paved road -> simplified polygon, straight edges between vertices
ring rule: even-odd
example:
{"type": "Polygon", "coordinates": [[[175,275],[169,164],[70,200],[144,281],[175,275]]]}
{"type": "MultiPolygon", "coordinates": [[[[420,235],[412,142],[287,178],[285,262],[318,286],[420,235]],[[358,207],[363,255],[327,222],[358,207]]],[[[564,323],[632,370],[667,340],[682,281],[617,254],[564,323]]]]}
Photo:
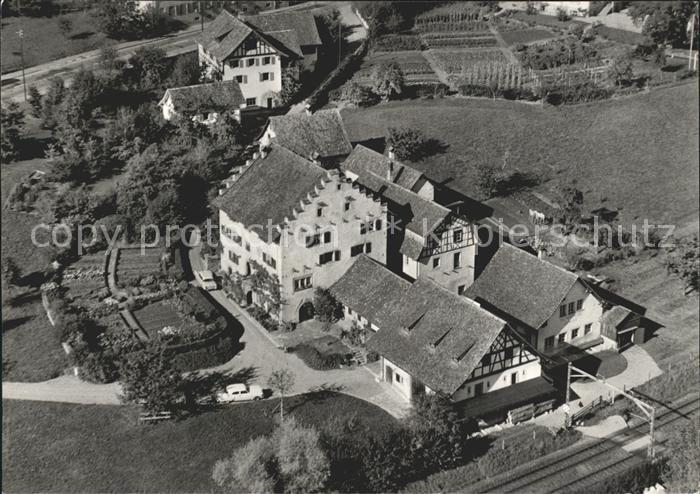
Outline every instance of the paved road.
{"type": "MultiPolygon", "coordinates": [[[[27,86],[33,85],[43,93],[48,86],[48,79],[53,76],[60,76],[69,82],[72,74],[78,70],[81,66],[90,67],[98,60],[100,50],[92,50],[56,60],[25,69],[25,74],[27,86]]],[[[153,39],[127,42],[114,45],[120,58],[126,59],[134,53],[138,48],[146,46],[163,48],[169,57],[195,50],[196,46],[195,40],[201,31],[201,26],[197,24],[176,33],[153,39]]],[[[16,71],[1,75],[2,87],[1,97],[3,101],[23,101],[22,71],[16,71]]]]}
{"type": "Polygon", "coordinates": [[[94,404],[111,405],[120,404],[119,396],[121,387],[116,383],[110,384],[93,384],[81,381],[76,376],[62,376],[51,380],[35,383],[2,382],[2,399],[16,399],[73,403],[84,404],[94,404]]]}

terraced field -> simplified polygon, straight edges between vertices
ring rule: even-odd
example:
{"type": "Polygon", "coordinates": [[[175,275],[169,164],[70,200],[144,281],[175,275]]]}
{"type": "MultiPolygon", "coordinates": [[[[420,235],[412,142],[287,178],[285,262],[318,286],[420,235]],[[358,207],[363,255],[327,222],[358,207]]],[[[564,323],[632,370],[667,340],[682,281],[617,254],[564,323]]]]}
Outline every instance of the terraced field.
{"type": "Polygon", "coordinates": [[[399,51],[395,52],[390,52],[374,53],[368,56],[362,64],[359,70],[352,79],[361,84],[368,84],[370,80],[373,67],[381,63],[388,62],[394,62],[398,64],[404,74],[406,85],[437,83],[440,81],[431,66],[421,52],[417,51],[399,51]]]}
{"type": "Polygon", "coordinates": [[[131,285],[133,281],[141,277],[151,274],[157,274],[161,272],[161,264],[160,260],[163,253],[162,249],[156,248],[148,248],[142,253],[140,248],[124,248],[119,250],[119,257],[117,261],[117,267],[116,276],[118,284],[127,285],[131,285]]]}

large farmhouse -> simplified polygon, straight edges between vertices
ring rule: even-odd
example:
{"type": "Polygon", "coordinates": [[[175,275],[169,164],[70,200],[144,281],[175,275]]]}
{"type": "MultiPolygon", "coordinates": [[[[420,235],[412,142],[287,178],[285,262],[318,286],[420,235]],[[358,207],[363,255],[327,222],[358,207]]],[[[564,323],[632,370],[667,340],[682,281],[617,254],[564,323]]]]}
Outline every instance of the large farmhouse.
{"type": "Polygon", "coordinates": [[[470,413],[471,418],[488,416],[517,406],[521,403],[547,399],[555,392],[552,386],[542,377],[539,359],[505,320],[490,313],[471,300],[446,290],[427,278],[411,282],[397,275],[366,256],[359,256],[352,266],[331,288],[331,292],[344,306],[347,320],[373,330],[366,345],[380,355],[382,379],[393,385],[408,403],[419,394],[439,392],[448,396],[461,408],[473,408],[472,399],[489,394],[494,398],[492,408],[480,406],[478,414],[470,413]],[[503,400],[503,390],[512,394],[513,399],[503,400]]]}
{"type": "MultiPolygon", "coordinates": [[[[205,66],[207,75],[212,78],[223,80],[236,80],[240,86],[248,106],[257,106],[269,108],[276,106],[276,98],[282,87],[282,77],[285,70],[300,65],[302,70],[314,70],[321,42],[313,14],[306,12],[295,12],[273,13],[239,18],[224,10],[205,30],[198,44],[199,64],[205,66]]],[[[299,75],[296,69],[295,77],[299,75]]]]}
{"type": "Polygon", "coordinates": [[[523,338],[540,353],[548,357],[585,350],[602,350],[614,345],[601,334],[604,304],[587,283],[577,275],[504,242],[476,281],[467,292],[468,296],[510,322],[523,338]]]}
{"type": "MultiPolygon", "coordinates": [[[[222,246],[221,269],[229,275],[249,276],[254,270],[253,261],[278,278],[283,304],[278,316],[284,321],[302,321],[313,316],[313,287],[329,287],[345,273],[355,256],[364,253],[373,257],[382,263],[386,262],[385,206],[380,199],[360,190],[336,170],[328,170],[276,144],[271,144],[269,151],[258,153],[216,201],[219,212],[220,229],[222,246]]],[[[248,303],[259,303],[259,295],[251,287],[247,294],[248,303]]]]}

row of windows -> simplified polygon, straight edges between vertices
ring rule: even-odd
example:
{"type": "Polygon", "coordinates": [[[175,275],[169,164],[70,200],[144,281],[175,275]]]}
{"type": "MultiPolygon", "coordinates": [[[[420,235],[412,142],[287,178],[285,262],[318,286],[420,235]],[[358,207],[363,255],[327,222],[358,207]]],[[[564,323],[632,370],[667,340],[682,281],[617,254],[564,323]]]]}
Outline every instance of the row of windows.
{"type": "Polygon", "coordinates": [[[271,267],[276,269],[276,260],[271,256],[264,252],[263,251],[262,256],[263,261],[271,267]]]}
{"type": "Polygon", "coordinates": [[[560,306],[560,317],[565,317],[572,314],[577,311],[582,310],[583,306],[583,299],[580,299],[575,302],[569,302],[568,304],[564,304],[560,306]]]}
{"type": "Polygon", "coordinates": [[[307,289],[312,287],[312,277],[310,276],[307,276],[295,279],[294,280],[294,292],[299,291],[307,289]]]}
{"type": "MultiPolygon", "coordinates": [[[[450,231],[450,230],[443,231],[440,237],[440,241],[444,243],[449,241],[451,235],[452,243],[461,244],[465,239],[465,233],[464,228],[460,227],[450,231]]],[[[473,233],[471,229],[467,227],[466,232],[466,239],[468,245],[473,244],[473,233]]],[[[433,249],[438,247],[438,241],[432,236],[430,236],[428,242],[428,248],[433,249]]]]}
{"type": "Polygon", "coordinates": [[[372,220],[365,222],[360,223],[360,234],[365,234],[369,232],[376,231],[380,231],[382,227],[382,221],[379,218],[373,221],[372,220]]]}
{"type": "MultiPolygon", "coordinates": [[[[239,68],[263,65],[276,65],[276,57],[272,56],[265,56],[260,58],[235,59],[228,62],[229,66],[233,68],[239,68]]],[[[255,49],[255,45],[251,48],[245,47],[248,49],[255,49]]]]}
{"type": "Polygon", "coordinates": [[[318,264],[323,265],[333,261],[339,261],[341,258],[341,250],[334,250],[336,251],[331,251],[320,255],[318,264]]]}
{"type": "MultiPolygon", "coordinates": [[[[306,247],[309,248],[313,247],[321,243],[321,234],[315,234],[311,235],[308,235],[305,240],[306,247]]],[[[331,232],[323,232],[323,243],[326,244],[331,242],[332,238],[331,232]]]]}
{"type": "MultiPolygon", "coordinates": [[[[274,72],[260,72],[259,75],[259,82],[270,81],[275,81],[275,76],[274,72]]],[[[248,84],[248,75],[236,75],[235,80],[240,84],[248,84]]]]}
{"type": "MultiPolygon", "coordinates": [[[[566,343],[566,338],[567,332],[564,332],[557,335],[557,345],[560,346],[566,343]]],[[[552,336],[545,339],[545,349],[549,349],[553,348],[555,336],[552,336]]],[[[571,335],[569,341],[572,341],[576,339],[580,336],[580,328],[575,328],[571,330],[571,335]]],[[[590,334],[592,330],[592,324],[590,323],[584,326],[584,336],[590,334]]]]}
{"type": "MultiPolygon", "coordinates": [[[[453,254],[453,269],[459,269],[461,266],[461,252],[457,252],[453,254]]],[[[440,267],[441,263],[441,258],[437,257],[436,257],[432,259],[432,265],[433,269],[436,269],[440,267]]]]}
{"type": "Polygon", "coordinates": [[[359,244],[351,247],[350,255],[353,257],[363,253],[371,253],[372,249],[372,245],[371,242],[367,242],[369,243],[359,244]]]}

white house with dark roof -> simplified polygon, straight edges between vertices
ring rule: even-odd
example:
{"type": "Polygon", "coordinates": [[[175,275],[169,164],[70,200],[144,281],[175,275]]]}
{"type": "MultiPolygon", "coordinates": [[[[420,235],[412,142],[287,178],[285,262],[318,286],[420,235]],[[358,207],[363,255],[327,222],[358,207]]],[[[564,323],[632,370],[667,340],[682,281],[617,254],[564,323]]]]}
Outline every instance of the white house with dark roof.
{"type": "Polygon", "coordinates": [[[236,80],[232,80],[167,89],[164,95],[158,104],[162,109],[164,119],[169,121],[179,115],[188,117],[205,124],[213,124],[223,112],[232,112],[239,122],[241,118],[241,110],[246,107],[245,99],[236,80]]]}
{"type": "Polygon", "coordinates": [[[542,377],[539,359],[506,321],[481,308],[477,303],[446,290],[427,278],[411,282],[397,275],[366,256],[359,256],[350,268],[329,290],[344,305],[346,318],[373,329],[366,346],[380,355],[381,378],[392,386],[409,402],[418,394],[440,392],[451,398],[468,417],[477,418],[504,413],[525,403],[548,400],[556,393],[552,385],[542,377]]]}
{"type": "Polygon", "coordinates": [[[284,70],[298,62],[304,70],[313,70],[321,43],[315,19],[311,12],[289,12],[264,14],[242,18],[237,17],[224,9],[206,28],[198,44],[198,50],[200,65],[205,65],[207,74],[214,79],[235,80],[239,83],[247,105],[271,108],[276,105],[276,98],[282,87],[282,75],[284,70]]]}
{"type": "Polygon", "coordinates": [[[465,294],[489,310],[508,320],[527,342],[540,353],[549,357],[556,357],[585,350],[598,351],[614,347],[614,342],[604,337],[601,332],[604,304],[591,287],[577,275],[505,242],[499,249],[471,287],[465,294]]]}
{"type": "Polygon", "coordinates": [[[473,283],[476,252],[476,225],[458,210],[452,210],[434,201],[434,186],[422,173],[393,159],[358,144],[341,166],[341,170],[355,183],[363,188],[381,196],[388,203],[389,215],[389,229],[387,243],[388,267],[413,279],[428,278],[458,295],[473,283]]]}
{"type": "Polygon", "coordinates": [[[259,141],[261,147],[269,146],[273,142],[286,148],[304,158],[318,163],[325,167],[336,166],[352,152],[352,147],[338,110],[332,109],[330,110],[320,110],[313,113],[297,113],[270,117],[259,141]]]}
{"type": "MultiPolygon", "coordinates": [[[[313,317],[313,295],[315,287],[329,287],[342,276],[359,254],[369,255],[382,263],[386,262],[386,207],[379,198],[352,183],[336,170],[327,170],[281,146],[273,143],[267,152],[257,153],[215,201],[215,206],[219,208],[220,239],[222,247],[221,268],[224,274],[246,278],[253,274],[255,263],[278,278],[283,303],[278,315],[282,321],[298,322],[313,317]]],[[[252,288],[247,288],[246,302],[259,304],[263,297],[252,288]]]]}

